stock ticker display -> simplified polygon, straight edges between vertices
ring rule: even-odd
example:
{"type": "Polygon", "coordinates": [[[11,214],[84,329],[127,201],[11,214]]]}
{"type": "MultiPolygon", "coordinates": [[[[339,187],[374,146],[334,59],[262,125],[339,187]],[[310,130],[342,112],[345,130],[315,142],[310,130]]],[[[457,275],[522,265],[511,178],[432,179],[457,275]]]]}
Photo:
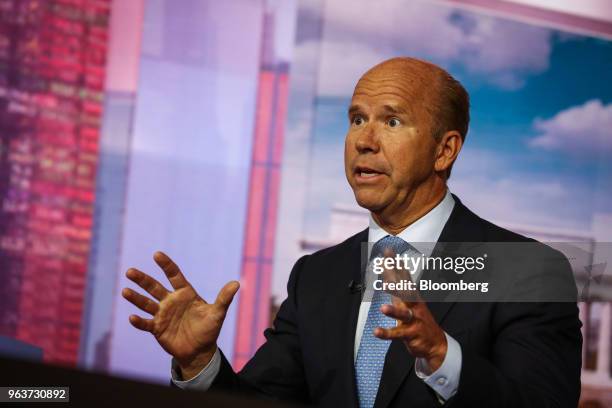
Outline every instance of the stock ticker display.
{"type": "Polygon", "coordinates": [[[110,1],[0,0],[0,276],[3,283],[0,287],[0,335],[12,337],[42,348],[45,361],[73,365],[77,363],[86,285],[86,274],[91,244],[97,163],[102,112],[106,56],[110,13],[110,1]]]}

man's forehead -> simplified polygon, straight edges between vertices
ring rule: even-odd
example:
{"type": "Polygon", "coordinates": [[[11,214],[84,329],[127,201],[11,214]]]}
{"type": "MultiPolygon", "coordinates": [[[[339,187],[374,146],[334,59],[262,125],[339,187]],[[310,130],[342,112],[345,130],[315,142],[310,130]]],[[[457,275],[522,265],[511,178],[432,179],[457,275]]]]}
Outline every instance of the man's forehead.
{"type": "Polygon", "coordinates": [[[373,102],[370,100],[361,100],[358,98],[352,100],[348,110],[349,114],[358,113],[372,109],[383,113],[394,114],[412,114],[411,104],[405,101],[399,102],[390,98],[381,98],[380,100],[373,102]]]}
{"type": "Polygon", "coordinates": [[[430,98],[434,96],[437,88],[435,67],[430,64],[411,59],[398,58],[386,61],[372,68],[359,79],[354,90],[351,105],[381,108],[385,106],[392,106],[406,110],[412,110],[418,105],[429,102],[430,98]]]}
{"type": "Polygon", "coordinates": [[[380,84],[377,86],[367,86],[370,84],[364,84],[364,87],[360,84],[356,87],[351,100],[351,106],[365,107],[374,105],[381,108],[392,108],[396,110],[408,109],[410,105],[414,104],[416,100],[419,100],[419,92],[415,92],[414,90],[396,83],[390,84],[380,84]]]}
{"type": "Polygon", "coordinates": [[[422,96],[427,88],[431,86],[432,82],[429,78],[409,75],[404,75],[393,73],[382,75],[371,74],[367,73],[357,82],[354,92],[353,97],[363,96],[364,97],[375,97],[383,95],[387,95],[390,97],[396,97],[407,100],[411,100],[422,96]]]}
{"type": "Polygon", "coordinates": [[[362,111],[372,109],[384,111],[400,113],[408,113],[413,105],[415,100],[409,97],[391,93],[382,92],[375,95],[367,96],[363,94],[354,94],[349,107],[349,112],[356,111],[362,111]]]}

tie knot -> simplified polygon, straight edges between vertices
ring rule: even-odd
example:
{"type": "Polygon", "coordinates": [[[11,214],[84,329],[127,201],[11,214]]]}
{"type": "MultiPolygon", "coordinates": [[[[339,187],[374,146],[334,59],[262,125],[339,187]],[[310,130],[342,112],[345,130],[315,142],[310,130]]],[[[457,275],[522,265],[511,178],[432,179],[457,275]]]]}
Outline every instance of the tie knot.
{"type": "Polygon", "coordinates": [[[402,254],[412,248],[412,246],[401,238],[396,236],[388,235],[378,241],[373,245],[371,254],[371,258],[382,257],[386,249],[392,250],[394,254],[402,254]]]}

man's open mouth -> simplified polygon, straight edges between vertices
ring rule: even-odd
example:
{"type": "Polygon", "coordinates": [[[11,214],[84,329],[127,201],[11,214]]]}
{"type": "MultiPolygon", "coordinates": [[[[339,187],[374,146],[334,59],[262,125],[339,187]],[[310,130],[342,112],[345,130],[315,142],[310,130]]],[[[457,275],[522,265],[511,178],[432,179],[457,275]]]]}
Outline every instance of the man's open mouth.
{"type": "Polygon", "coordinates": [[[385,174],[380,171],[366,166],[356,166],[355,171],[355,173],[358,179],[372,179],[376,177],[385,174]]]}

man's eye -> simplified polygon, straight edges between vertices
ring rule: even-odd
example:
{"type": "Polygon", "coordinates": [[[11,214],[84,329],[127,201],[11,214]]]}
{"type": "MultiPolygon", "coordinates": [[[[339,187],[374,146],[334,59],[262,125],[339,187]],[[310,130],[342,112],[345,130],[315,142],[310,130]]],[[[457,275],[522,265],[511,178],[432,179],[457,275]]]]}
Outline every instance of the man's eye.
{"type": "Polygon", "coordinates": [[[358,126],[359,126],[365,123],[365,120],[360,116],[355,116],[352,120],[352,124],[358,126]]]}
{"type": "Polygon", "coordinates": [[[388,126],[393,128],[399,126],[401,123],[399,119],[397,118],[392,118],[388,120],[388,126]]]}

